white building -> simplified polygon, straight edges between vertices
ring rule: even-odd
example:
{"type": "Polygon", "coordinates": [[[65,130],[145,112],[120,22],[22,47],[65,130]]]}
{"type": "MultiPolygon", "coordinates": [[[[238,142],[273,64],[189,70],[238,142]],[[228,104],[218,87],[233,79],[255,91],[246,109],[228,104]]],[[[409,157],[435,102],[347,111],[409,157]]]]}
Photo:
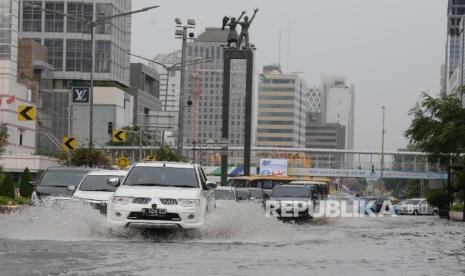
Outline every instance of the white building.
{"type": "Polygon", "coordinates": [[[18,1],[14,0],[12,1],[0,1],[0,92],[0,123],[7,125],[9,137],[9,142],[6,150],[6,154],[31,154],[35,153],[36,147],[36,121],[23,122],[18,121],[17,114],[18,105],[33,105],[31,92],[25,85],[18,83],[17,79],[18,57],[18,1]]]}
{"type": "Polygon", "coordinates": [[[322,83],[321,110],[322,112],[323,122],[330,123],[336,123],[345,126],[346,130],[345,149],[354,149],[354,129],[355,119],[354,115],[355,111],[355,99],[354,86],[348,86],[346,83],[346,78],[342,76],[322,76],[322,83]]]}
{"type": "Polygon", "coordinates": [[[174,69],[169,71],[168,73],[164,66],[153,63],[149,64],[158,71],[161,75],[160,88],[160,99],[162,103],[163,110],[170,111],[179,111],[180,78],[180,71],[175,68],[180,66],[181,60],[181,51],[177,51],[167,54],[161,54],[156,56],[153,60],[156,62],[163,64],[167,67],[174,69]],[[168,87],[166,86],[168,83],[168,87]]]}

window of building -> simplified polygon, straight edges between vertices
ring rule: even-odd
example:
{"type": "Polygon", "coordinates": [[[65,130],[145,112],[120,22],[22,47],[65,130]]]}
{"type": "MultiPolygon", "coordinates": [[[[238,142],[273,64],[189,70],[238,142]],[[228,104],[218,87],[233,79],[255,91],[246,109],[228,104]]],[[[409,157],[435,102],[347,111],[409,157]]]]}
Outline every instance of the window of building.
{"type": "MultiPolygon", "coordinates": [[[[82,20],[93,21],[93,4],[91,3],[72,2],[68,2],[67,7],[68,7],[67,14],[75,16],[82,19],[82,20]]],[[[90,33],[90,27],[81,21],[75,20],[68,18],[67,21],[67,32],[78,33],[90,33]]]]}
{"type": "Polygon", "coordinates": [[[61,39],[45,39],[43,44],[47,47],[48,51],[48,60],[49,64],[53,65],[55,70],[58,71],[62,71],[63,69],[63,40],[61,39]]]}
{"type": "Polygon", "coordinates": [[[70,39],[66,41],[66,71],[73,72],[91,72],[91,42],[87,40],[78,40],[70,39]]]}
{"type": "Polygon", "coordinates": [[[25,1],[23,5],[23,32],[42,32],[42,12],[41,10],[42,6],[42,2],[40,1],[25,1]],[[36,7],[32,7],[27,5],[29,4],[31,5],[38,6],[36,7]]]}
{"type": "Polygon", "coordinates": [[[98,72],[110,72],[111,64],[111,51],[112,45],[111,41],[96,41],[96,53],[95,51],[96,56],[95,63],[96,61],[95,67],[95,71],[98,72]]]}
{"type": "MultiPolygon", "coordinates": [[[[113,16],[113,4],[109,3],[98,3],[96,7],[96,14],[97,20],[103,17],[113,16]]],[[[96,33],[101,34],[111,34],[112,32],[112,21],[109,21],[103,24],[99,24],[96,28],[96,33]]]]}
{"type": "MultiPolygon", "coordinates": [[[[63,32],[64,30],[64,16],[59,14],[49,12],[45,12],[45,32],[63,32]]],[[[64,13],[64,2],[46,2],[45,4],[45,8],[49,10],[54,10],[59,12],[64,13]]]]}

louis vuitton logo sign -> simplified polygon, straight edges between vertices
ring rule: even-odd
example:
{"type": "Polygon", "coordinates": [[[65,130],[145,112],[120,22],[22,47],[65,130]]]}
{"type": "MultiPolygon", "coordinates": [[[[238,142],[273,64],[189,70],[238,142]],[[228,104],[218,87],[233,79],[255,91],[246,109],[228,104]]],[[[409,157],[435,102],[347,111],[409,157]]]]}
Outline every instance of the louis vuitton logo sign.
{"type": "Polygon", "coordinates": [[[89,103],[90,93],[90,88],[88,87],[73,87],[72,90],[73,97],[72,98],[73,103],[89,103]]]}

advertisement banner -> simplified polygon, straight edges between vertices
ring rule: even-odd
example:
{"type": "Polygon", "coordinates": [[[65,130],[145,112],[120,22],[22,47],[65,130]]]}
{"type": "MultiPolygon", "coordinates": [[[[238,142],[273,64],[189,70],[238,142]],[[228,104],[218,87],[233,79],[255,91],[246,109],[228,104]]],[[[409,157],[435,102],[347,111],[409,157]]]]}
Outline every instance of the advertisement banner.
{"type": "Polygon", "coordinates": [[[288,174],[288,160],[284,159],[261,159],[260,162],[260,175],[266,175],[287,176],[288,174]]]}

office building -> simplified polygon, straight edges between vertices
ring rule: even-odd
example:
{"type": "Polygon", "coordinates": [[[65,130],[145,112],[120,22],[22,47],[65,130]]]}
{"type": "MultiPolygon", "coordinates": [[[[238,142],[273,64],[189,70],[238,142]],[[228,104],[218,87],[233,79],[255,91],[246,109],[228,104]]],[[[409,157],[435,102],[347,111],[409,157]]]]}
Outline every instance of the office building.
{"type": "Polygon", "coordinates": [[[155,63],[151,63],[150,66],[160,73],[160,99],[162,102],[163,110],[170,111],[179,111],[179,102],[180,80],[181,51],[177,51],[167,54],[162,54],[158,55],[153,59],[155,62],[163,64],[164,66],[155,63]],[[169,72],[165,68],[170,68],[169,72]]]}
{"type": "MultiPolygon", "coordinates": [[[[50,135],[54,140],[61,141],[66,136],[72,135],[78,138],[79,146],[87,146],[89,142],[89,101],[88,96],[78,100],[72,92],[73,87],[90,87],[91,55],[91,36],[89,26],[80,21],[57,14],[42,11],[39,7],[54,10],[75,16],[87,21],[95,21],[102,17],[114,15],[131,11],[131,0],[111,1],[102,0],[84,1],[24,1],[19,9],[19,22],[20,38],[33,40],[44,45],[48,50],[48,63],[53,66],[50,87],[39,91],[39,100],[38,104],[41,108],[40,116],[50,119],[50,135]]],[[[127,91],[129,86],[130,65],[128,53],[130,49],[131,23],[131,17],[120,17],[95,27],[95,63],[94,118],[93,122],[94,142],[95,146],[105,145],[110,139],[110,127],[119,128],[132,125],[133,121],[133,96],[127,91]]]]}
{"type": "MultiPolygon", "coordinates": [[[[187,43],[187,59],[190,60],[202,58],[211,58],[211,62],[187,66],[186,78],[185,105],[184,128],[184,146],[200,146],[217,145],[221,142],[222,130],[223,100],[223,47],[226,43],[228,32],[217,28],[208,28],[201,35],[192,42],[187,43]]],[[[246,66],[245,60],[232,60],[231,77],[229,143],[231,147],[244,145],[246,66]]],[[[236,152],[230,157],[231,163],[241,162],[242,152],[236,152]]]]}
{"type": "Polygon", "coordinates": [[[18,76],[17,72],[18,68],[18,13],[19,1],[9,1],[0,1],[0,103],[0,121],[7,127],[9,138],[5,154],[9,155],[28,154],[34,154],[36,151],[36,125],[35,121],[19,121],[17,115],[17,110],[20,105],[34,105],[32,91],[27,85],[18,81],[18,76]]]}
{"type": "Polygon", "coordinates": [[[447,82],[446,87],[448,94],[454,90],[453,87],[459,79],[457,75],[452,79],[454,73],[459,65],[460,61],[460,23],[462,18],[465,14],[465,0],[448,0],[447,21],[447,28],[446,51],[446,72],[447,82]]]}
{"type": "Polygon", "coordinates": [[[345,127],[346,132],[345,137],[345,149],[353,149],[354,145],[355,105],[355,91],[354,86],[348,86],[346,83],[346,78],[342,76],[323,76],[322,81],[321,110],[322,122],[335,124],[339,124],[345,127]]]}
{"type": "Polygon", "coordinates": [[[307,110],[305,106],[305,94],[307,90],[305,81],[300,73],[291,73],[287,74],[282,72],[279,66],[264,66],[259,82],[258,103],[257,138],[256,144],[260,147],[278,147],[301,148],[305,146],[305,123],[307,110]]]}

